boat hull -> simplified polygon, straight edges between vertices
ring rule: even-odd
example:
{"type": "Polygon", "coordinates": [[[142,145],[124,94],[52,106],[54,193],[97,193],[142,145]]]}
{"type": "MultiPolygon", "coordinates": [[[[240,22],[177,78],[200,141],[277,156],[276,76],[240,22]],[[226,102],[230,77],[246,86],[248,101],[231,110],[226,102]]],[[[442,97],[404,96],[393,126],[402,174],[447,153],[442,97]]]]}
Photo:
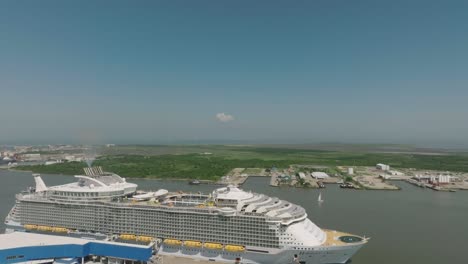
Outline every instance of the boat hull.
{"type": "Polygon", "coordinates": [[[275,250],[272,252],[264,253],[247,250],[243,252],[230,252],[219,250],[212,250],[203,248],[199,249],[162,245],[157,254],[164,255],[182,257],[226,263],[235,263],[252,264],[287,264],[291,263],[316,264],[330,264],[345,263],[366,243],[360,243],[347,246],[318,247],[305,250],[288,249],[280,250],[275,250]]]}

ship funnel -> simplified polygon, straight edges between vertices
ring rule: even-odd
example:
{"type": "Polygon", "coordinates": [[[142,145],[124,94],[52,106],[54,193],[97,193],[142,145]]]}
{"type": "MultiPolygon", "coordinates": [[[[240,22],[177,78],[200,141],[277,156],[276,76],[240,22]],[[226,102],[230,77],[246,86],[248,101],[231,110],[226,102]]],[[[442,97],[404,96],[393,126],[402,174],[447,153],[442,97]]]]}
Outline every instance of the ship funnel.
{"type": "Polygon", "coordinates": [[[36,192],[42,192],[47,190],[47,187],[44,182],[40,176],[40,174],[33,174],[36,185],[36,192]]]}

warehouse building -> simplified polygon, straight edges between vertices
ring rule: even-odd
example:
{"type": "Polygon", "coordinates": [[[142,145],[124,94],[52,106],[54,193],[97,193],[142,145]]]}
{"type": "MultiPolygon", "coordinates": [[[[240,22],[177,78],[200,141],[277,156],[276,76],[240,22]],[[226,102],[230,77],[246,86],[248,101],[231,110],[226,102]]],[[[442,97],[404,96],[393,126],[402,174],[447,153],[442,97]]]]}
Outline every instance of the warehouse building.
{"type": "Polygon", "coordinates": [[[324,172],[312,172],[312,174],[311,174],[313,178],[318,179],[324,179],[329,178],[329,175],[324,172]]]}
{"type": "Polygon", "coordinates": [[[0,235],[0,263],[26,263],[45,264],[43,263],[64,264],[99,263],[111,264],[116,263],[146,264],[152,256],[154,244],[143,245],[129,244],[96,240],[89,240],[64,236],[59,236],[38,234],[22,232],[14,232],[0,235]]]}

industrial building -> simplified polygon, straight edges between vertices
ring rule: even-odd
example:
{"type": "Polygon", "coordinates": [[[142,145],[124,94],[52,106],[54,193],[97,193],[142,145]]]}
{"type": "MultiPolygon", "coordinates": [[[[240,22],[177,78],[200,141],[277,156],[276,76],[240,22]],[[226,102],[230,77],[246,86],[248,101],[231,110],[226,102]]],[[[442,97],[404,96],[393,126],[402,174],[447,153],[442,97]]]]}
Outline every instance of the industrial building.
{"type": "Polygon", "coordinates": [[[144,264],[148,262],[152,256],[154,244],[142,245],[130,244],[113,242],[96,240],[89,240],[64,236],[45,235],[41,234],[21,232],[15,232],[7,234],[0,234],[0,263],[32,263],[39,264],[43,263],[64,264],[96,263],[111,264],[117,263],[120,264],[128,263],[135,264],[144,264]]]}
{"type": "Polygon", "coordinates": [[[305,179],[306,177],[305,173],[304,172],[300,172],[296,175],[301,179],[305,179]]]}
{"type": "Polygon", "coordinates": [[[41,155],[42,154],[36,153],[31,153],[29,154],[23,154],[19,157],[21,157],[21,160],[26,161],[38,161],[42,160],[41,155]]]}
{"type": "Polygon", "coordinates": [[[438,184],[436,185],[443,184],[447,184],[458,181],[460,179],[459,178],[454,176],[448,175],[417,175],[413,178],[415,179],[419,182],[421,182],[433,184],[438,184]]]}
{"type": "Polygon", "coordinates": [[[391,170],[390,169],[390,165],[387,165],[385,164],[380,163],[376,165],[376,168],[380,170],[387,171],[391,170]]]}
{"type": "Polygon", "coordinates": [[[440,175],[436,176],[434,175],[430,177],[430,182],[434,183],[445,184],[450,183],[451,179],[451,176],[447,175],[440,175]]]}
{"type": "Polygon", "coordinates": [[[312,174],[311,174],[313,178],[318,179],[324,179],[329,177],[329,175],[323,172],[312,172],[312,174]]]}

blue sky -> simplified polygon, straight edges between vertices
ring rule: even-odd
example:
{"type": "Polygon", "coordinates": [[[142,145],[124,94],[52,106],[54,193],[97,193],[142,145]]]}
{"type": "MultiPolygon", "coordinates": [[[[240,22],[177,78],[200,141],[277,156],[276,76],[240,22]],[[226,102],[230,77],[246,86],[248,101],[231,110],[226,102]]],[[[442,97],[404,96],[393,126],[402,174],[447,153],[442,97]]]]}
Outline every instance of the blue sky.
{"type": "Polygon", "coordinates": [[[468,145],[468,1],[345,1],[341,0],[309,1],[45,1],[1,1],[0,9],[0,143],[110,142],[115,143],[171,143],[184,141],[201,142],[208,140],[227,141],[299,143],[304,142],[399,143],[468,145]],[[233,120],[222,122],[215,117],[220,113],[233,116],[233,120]]]}

